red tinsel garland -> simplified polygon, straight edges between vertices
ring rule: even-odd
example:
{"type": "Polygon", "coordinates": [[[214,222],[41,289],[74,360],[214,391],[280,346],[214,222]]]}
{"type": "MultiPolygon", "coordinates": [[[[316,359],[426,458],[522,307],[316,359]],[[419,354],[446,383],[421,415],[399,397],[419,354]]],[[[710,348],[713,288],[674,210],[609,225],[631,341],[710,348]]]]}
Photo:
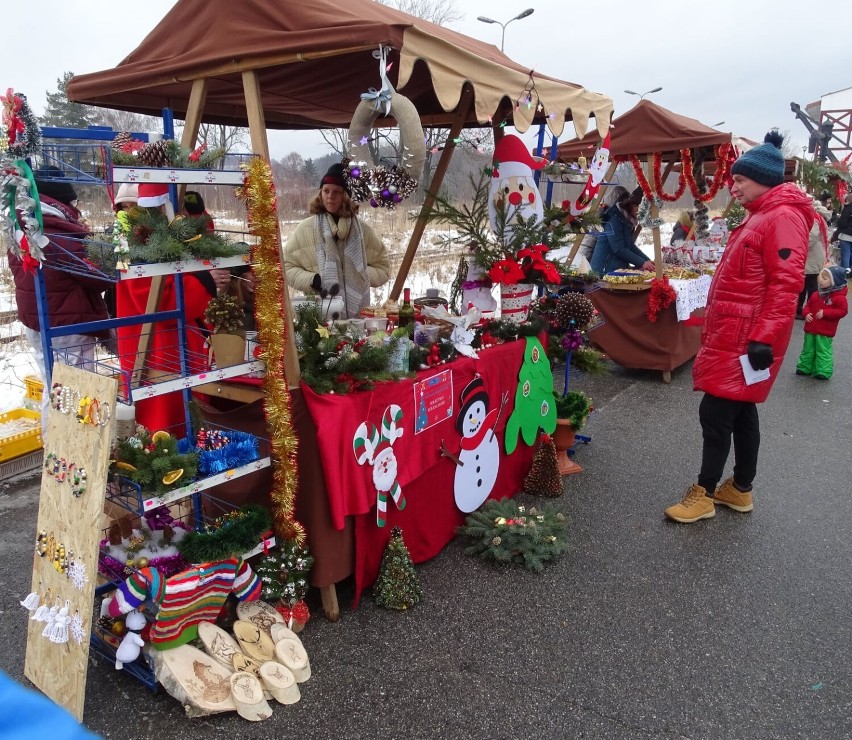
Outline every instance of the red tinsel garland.
{"type": "Polygon", "coordinates": [[[677,294],[675,290],[669,283],[668,277],[664,275],[662,278],[656,278],[651,281],[651,288],[649,293],[648,304],[646,315],[650,322],[655,323],[657,320],[659,312],[669,307],[677,299],[677,294]]]}
{"type": "MultiPolygon", "coordinates": [[[[734,151],[731,143],[726,143],[716,148],[716,171],[712,180],[712,184],[706,193],[701,193],[693,173],[693,163],[691,151],[685,148],[680,150],[681,158],[681,170],[676,191],[671,195],[663,192],[661,172],[662,158],[661,153],[654,153],[652,157],[654,182],[657,194],[663,201],[674,202],[682,196],[687,186],[694,198],[702,202],[708,202],[715,198],[723,184],[727,183],[730,177],[730,167],[734,157],[734,151]]],[[[641,163],[636,155],[630,155],[629,160],[632,166],[639,185],[646,198],[651,200],[654,194],[642,167],[641,163]]]]}

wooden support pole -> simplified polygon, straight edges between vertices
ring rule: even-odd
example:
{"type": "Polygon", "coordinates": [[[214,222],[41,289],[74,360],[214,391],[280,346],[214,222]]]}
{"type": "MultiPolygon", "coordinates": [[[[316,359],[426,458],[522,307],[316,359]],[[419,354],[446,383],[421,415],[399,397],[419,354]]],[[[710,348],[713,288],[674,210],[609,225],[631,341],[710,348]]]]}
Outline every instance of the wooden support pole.
{"type": "Polygon", "coordinates": [[[464,91],[461,98],[444,148],[428,189],[396,278],[390,293],[391,300],[397,300],[401,293],[412,264],[416,251],[425,229],[427,221],[425,215],[433,206],[435,201],[435,194],[440,188],[447,170],[455,145],[451,142],[458,137],[464,125],[473,99],[473,90],[468,86],[464,91]]]}
{"type": "MultiPolygon", "coordinates": [[[[663,274],[663,267],[660,231],[659,226],[655,225],[652,229],[652,234],[654,249],[654,260],[655,264],[656,278],[662,278],[663,274]]],[[[647,163],[647,177],[652,196],[655,195],[652,157],[649,155],[647,163]]],[[[650,217],[652,221],[659,218],[659,209],[652,199],[650,209],[650,217]]]]}
{"type": "MultiPolygon", "coordinates": [[[[206,99],[208,89],[207,78],[193,80],[187,108],[187,112],[181,139],[181,146],[186,149],[193,149],[198,135],[206,99]]],[[[177,187],[179,209],[182,208],[186,185],[181,183],[177,187]]]]}
{"type": "MultiPolygon", "coordinates": [[[[252,150],[254,154],[262,157],[268,162],[270,161],[268,141],[259,83],[256,73],[252,71],[244,71],[242,75],[252,150]]],[[[284,368],[286,382],[290,388],[299,386],[300,374],[297,351],[293,337],[293,311],[283,266],[283,255],[280,231],[280,219],[276,218],[276,229],[283,286],[282,306],[284,311],[284,320],[287,331],[285,347],[284,368]]]]}

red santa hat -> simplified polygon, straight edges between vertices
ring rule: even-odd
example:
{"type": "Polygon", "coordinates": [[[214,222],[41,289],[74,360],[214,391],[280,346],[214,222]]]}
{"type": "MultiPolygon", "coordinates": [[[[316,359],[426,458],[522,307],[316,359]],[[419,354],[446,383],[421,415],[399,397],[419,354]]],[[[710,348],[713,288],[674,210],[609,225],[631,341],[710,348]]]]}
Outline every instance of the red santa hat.
{"type": "Polygon", "coordinates": [[[164,205],[169,199],[169,185],[165,183],[139,183],[137,205],[141,207],[152,208],[164,205]]]}
{"type": "Polygon", "coordinates": [[[546,163],[543,159],[534,158],[523,141],[518,136],[511,134],[506,134],[496,143],[493,160],[493,177],[498,178],[518,176],[530,176],[530,170],[540,170],[546,163]]]}

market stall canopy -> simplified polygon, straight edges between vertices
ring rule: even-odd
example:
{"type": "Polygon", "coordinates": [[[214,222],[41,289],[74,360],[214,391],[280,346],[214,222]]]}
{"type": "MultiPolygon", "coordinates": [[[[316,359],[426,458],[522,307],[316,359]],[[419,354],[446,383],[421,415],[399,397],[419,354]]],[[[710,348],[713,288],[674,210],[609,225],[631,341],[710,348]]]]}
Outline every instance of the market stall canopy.
{"type": "MultiPolygon", "coordinates": [[[[675,113],[648,100],[641,100],[630,110],[613,120],[610,145],[610,157],[635,155],[641,158],[653,153],[672,153],[684,148],[693,149],[730,143],[732,139],[731,133],[722,132],[705,125],[697,120],[675,113]]],[[[580,155],[591,157],[600,142],[597,132],[593,131],[581,138],[559,144],[557,148],[557,159],[566,162],[575,161],[580,155]]]]}
{"type": "Polygon", "coordinates": [[[381,44],[392,47],[390,83],[413,102],[426,126],[448,127],[466,85],[471,85],[476,100],[465,125],[490,125],[490,118],[500,116],[504,99],[510,121],[521,133],[538,121],[546,121],[553,135],[560,136],[566,120],[572,120],[578,137],[589,131],[589,116],[595,116],[597,129],[604,133],[612,114],[612,99],[574,84],[539,75],[508,58],[496,47],[370,0],[314,0],[310,2],[255,0],[180,0],[133,52],[113,69],[73,77],[68,86],[68,97],[76,102],[158,116],[168,106],[181,118],[186,112],[193,80],[207,78],[208,84],[203,120],[210,123],[243,126],[248,125],[241,73],[253,69],[258,76],[266,125],[270,128],[289,129],[348,126],[363,91],[380,87],[378,65],[371,52],[381,44]],[[523,104],[534,83],[533,104],[523,104]],[[536,93],[543,110],[535,104],[536,93]]]}

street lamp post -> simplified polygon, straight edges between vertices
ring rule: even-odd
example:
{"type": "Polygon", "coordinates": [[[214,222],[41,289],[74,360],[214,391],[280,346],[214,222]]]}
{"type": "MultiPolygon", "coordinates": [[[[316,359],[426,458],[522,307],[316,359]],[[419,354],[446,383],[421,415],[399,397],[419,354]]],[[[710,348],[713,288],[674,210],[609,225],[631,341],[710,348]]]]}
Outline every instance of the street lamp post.
{"type": "Polygon", "coordinates": [[[662,87],[657,87],[647,91],[641,94],[631,90],[625,89],[624,91],[625,93],[638,96],[640,99],[644,99],[645,96],[649,94],[658,92],[662,90],[662,87]]]}
{"type": "Polygon", "coordinates": [[[497,24],[501,26],[502,31],[500,48],[501,52],[504,50],[505,35],[505,29],[511,22],[525,18],[533,14],[534,10],[533,8],[528,8],[504,23],[484,16],[479,16],[477,20],[484,23],[491,24],[497,24]]]}

